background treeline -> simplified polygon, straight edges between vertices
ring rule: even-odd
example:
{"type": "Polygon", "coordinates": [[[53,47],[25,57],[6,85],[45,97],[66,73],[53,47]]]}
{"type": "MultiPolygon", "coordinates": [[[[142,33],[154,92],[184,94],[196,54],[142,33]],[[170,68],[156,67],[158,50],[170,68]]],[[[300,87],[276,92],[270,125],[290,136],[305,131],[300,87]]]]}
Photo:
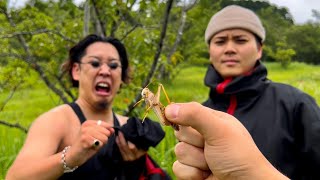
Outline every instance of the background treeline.
{"type": "Polygon", "coordinates": [[[94,33],[106,36],[114,36],[122,40],[127,47],[133,71],[133,82],[128,88],[124,88],[123,93],[128,97],[132,97],[126,105],[118,108],[125,114],[131,113],[132,106],[140,97],[138,90],[132,91],[138,87],[144,87],[152,80],[170,79],[182,68],[186,65],[206,65],[208,61],[207,47],[203,38],[205,29],[210,17],[222,7],[232,4],[238,4],[253,10],[260,16],[267,31],[263,61],[278,61],[286,68],[292,61],[296,61],[315,64],[320,64],[320,11],[313,10],[314,20],[304,24],[295,24],[291,14],[287,8],[275,6],[266,1],[243,1],[221,0],[214,1],[210,0],[148,0],[144,1],[132,0],[87,0],[79,5],[75,5],[72,0],[50,0],[46,1],[36,0],[28,0],[25,6],[17,8],[8,6],[9,0],[0,1],[0,91],[12,91],[34,85],[38,79],[27,79],[29,73],[37,73],[49,88],[61,98],[61,104],[75,100],[76,94],[71,87],[66,75],[60,71],[60,67],[67,57],[68,49],[81,38],[90,33],[94,33]]]}
{"type": "MultiPolygon", "coordinates": [[[[267,31],[267,37],[265,43],[263,61],[268,62],[279,62],[283,68],[288,68],[293,61],[316,65],[320,64],[320,12],[313,9],[313,19],[304,24],[296,24],[287,8],[274,6],[267,1],[196,0],[87,0],[77,6],[72,0],[30,0],[22,7],[9,7],[9,0],[0,0],[0,124],[7,128],[13,127],[24,135],[9,138],[22,140],[35,116],[23,116],[14,113],[23,111],[25,107],[32,106],[32,111],[37,111],[37,115],[54,106],[72,101],[77,97],[76,90],[72,88],[68,78],[60,69],[61,65],[67,58],[68,49],[87,34],[95,33],[104,36],[114,36],[121,40],[127,48],[133,73],[133,79],[131,84],[123,87],[113,109],[119,113],[141,116],[144,110],[141,106],[132,111],[133,104],[140,99],[141,87],[145,87],[149,82],[171,82],[184,69],[196,66],[202,68],[208,65],[208,48],[204,41],[204,31],[211,16],[220,9],[230,4],[238,4],[253,10],[259,15],[267,31]],[[15,96],[20,97],[21,93],[30,94],[37,94],[29,101],[21,97],[21,104],[17,105],[17,101],[11,101],[15,96]],[[46,107],[38,107],[34,100],[38,98],[46,101],[51,100],[46,107]],[[16,106],[17,112],[8,111],[16,106]]],[[[0,147],[0,164],[4,166],[5,171],[14,158],[14,154],[20,149],[22,142],[0,147]],[[10,152],[11,156],[2,156],[1,152],[10,152]]],[[[201,102],[206,95],[202,92],[186,92],[185,96],[192,94],[192,99],[179,99],[186,100],[193,100],[201,102]]],[[[187,71],[184,81],[188,81],[187,76],[200,75],[192,71],[187,71]]],[[[315,80],[318,76],[311,74],[308,78],[315,80]]],[[[186,82],[175,82],[183,87],[186,82]]],[[[4,127],[0,127],[0,136],[4,127]]],[[[151,85],[156,87],[157,83],[152,83],[151,85]]],[[[25,109],[30,112],[30,107],[25,109]]],[[[176,142],[171,142],[170,147],[176,142]]],[[[168,147],[163,147],[164,152],[168,147]]],[[[175,99],[180,95],[174,95],[175,99]]]]}

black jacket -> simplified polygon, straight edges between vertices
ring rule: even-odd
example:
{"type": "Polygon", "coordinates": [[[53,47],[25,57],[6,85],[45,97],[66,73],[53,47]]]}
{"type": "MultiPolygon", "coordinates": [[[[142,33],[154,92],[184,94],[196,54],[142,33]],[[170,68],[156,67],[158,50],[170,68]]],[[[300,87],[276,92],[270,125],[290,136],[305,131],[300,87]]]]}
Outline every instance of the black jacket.
{"type": "Polygon", "coordinates": [[[254,70],[247,74],[236,78],[223,80],[210,64],[205,79],[205,84],[210,87],[209,99],[203,103],[207,107],[226,112],[235,116],[247,128],[254,140],[257,146],[267,159],[280,171],[291,179],[320,179],[320,110],[314,99],[305,93],[291,86],[273,82],[267,79],[267,70],[262,63],[258,61],[254,70]]]}

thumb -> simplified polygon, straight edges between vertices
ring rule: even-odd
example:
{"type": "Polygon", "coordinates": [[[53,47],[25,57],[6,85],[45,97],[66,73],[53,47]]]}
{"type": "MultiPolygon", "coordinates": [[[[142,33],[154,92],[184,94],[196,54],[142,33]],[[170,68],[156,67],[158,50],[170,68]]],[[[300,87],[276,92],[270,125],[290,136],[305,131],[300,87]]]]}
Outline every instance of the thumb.
{"type": "Polygon", "coordinates": [[[234,129],[239,129],[244,130],[244,128],[239,121],[229,114],[211,109],[204,106],[199,103],[195,102],[188,103],[176,103],[168,105],[165,109],[165,116],[170,122],[185,126],[190,126],[194,128],[206,138],[213,137],[218,138],[222,136],[225,136],[228,130],[231,134],[234,129]]]}

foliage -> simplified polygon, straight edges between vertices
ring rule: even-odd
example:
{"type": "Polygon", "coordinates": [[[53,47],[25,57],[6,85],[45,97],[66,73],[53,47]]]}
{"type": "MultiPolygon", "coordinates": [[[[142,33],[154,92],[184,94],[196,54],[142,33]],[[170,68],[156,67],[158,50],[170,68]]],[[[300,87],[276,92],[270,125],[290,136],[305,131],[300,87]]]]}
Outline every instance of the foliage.
{"type": "Polygon", "coordinates": [[[276,51],[274,53],[272,49],[267,46],[264,47],[265,52],[267,52],[269,56],[279,62],[283,68],[287,68],[290,64],[292,60],[292,57],[296,54],[294,50],[290,48],[288,48],[288,45],[283,42],[279,42],[275,45],[277,45],[276,51]]]}
{"type": "MultiPolygon", "coordinates": [[[[41,104],[37,113],[41,113],[42,107],[50,108],[58,104],[73,101],[77,96],[77,89],[72,89],[68,77],[60,71],[60,66],[67,58],[68,49],[84,36],[90,33],[116,37],[122,41],[127,48],[133,73],[133,80],[131,84],[123,86],[119,97],[117,97],[114,105],[116,111],[124,113],[140,94],[141,87],[149,80],[153,82],[166,81],[170,92],[176,100],[203,100],[205,92],[197,89],[193,90],[192,97],[186,99],[191,93],[180,92],[176,87],[187,87],[194,80],[188,79],[198,75],[197,69],[187,70],[186,79],[180,79],[179,73],[183,71],[189,65],[196,66],[201,69],[209,63],[208,47],[204,41],[204,32],[211,16],[221,8],[229,4],[238,4],[251,9],[259,15],[267,32],[267,37],[265,43],[263,61],[278,61],[290,72],[297,65],[291,61],[319,64],[320,48],[320,34],[319,11],[312,11],[316,21],[301,25],[295,25],[292,16],[287,8],[278,7],[265,1],[215,0],[176,0],[168,13],[167,8],[170,1],[156,0],[137,1],[133,0],[88,0],[77,6],[70,0],[28,0],[25,7],[17,8],[8,8],[8,0],[0,1],[0,100],[0,109],[0,118],[13,123],[23,119],[29,119],[24,125],[29,125],[34,118],[26,114],[22,115],[16,112],[16,108],[24,109],[26,105],[32,107],[36,104],[41,104]],[[49,96],[50,100],[44,106],[41,101],[35,102],[23,96],[28,95],[35,99],[49,96]],[[40,86],[46,93],[35,90],[39,95],[32,96],[30,89],[39,89],[40,86]],[[166,14],[168,16],[165,36],[162,36],[166,14]],[[14,101],[15,106],[6,100],[14,101]],[[22,102],[17,104],[16,97],[22,102]],[[154,63],[156,69],[152,69],[154,63]]],[[[297,86],[303,86],[310,81],[303,74],[299,74],[301,77],[297,86]]],[[[131,115],[138,115],[143,112],[143,108],[136,108],[131,115]]],[[[17,151],[6,157],[9,162],[17,151]]],[[[313,73],[311,78],[317,82],[317,74],[313,73]]],[[[317,90],[310,88],[310,92],[317,90]]]]}
{"type": "MultiPolygon", "coordinates": [[[[42,113],[61,103],[56,95],[48,90],[45,84],[39,81],[38,87],[18,90],[3,112],[0,112],[0,119],[7,118],[14,122],[18,122],[27,127],[31,124],[34,119],[42,113]]],[[[186,102],[193,101],[202,102],[208,97],[208,88],[203,85],[203,79],[206,71],[206,67],[185,66],[173,80],[162,82],[167,92],[169,97],[172,102],[186,102]]],[[[320,67],[307,65],[302,63],[293,62],[287,69],[283,69],[278,63],[266,63],[269,73],[269,78],[274,81],[290,84],[306,92],[315,98],[319,105],[320,102],[320,92],[318,87],[320,86],[320,67]]],[[[19,130],[10,128],[0,125],[0,138],[2,141],[0,148],[0,179],[4,179],[7,169],[11,164],[22,146],[26,134],[19,130]]],[[[172,127],[164,127],[166,134],[165,138],[157,147],[149,149],[149,154],[164,168],[173,176],[172,171],[172,164],[175,160],[174,151],[174,146],[177,142],[174,136],[172,127]]],[[[127,101],[127,95],[121,93],[116,100],[116,106],[123,104],[127,101]]],[[[138,117],[143,117],[145,108],[134,109],[138,117]]],[[[8,90],[0,95],[0,102],[7,97],[8,90]]],[[[153,112],[149,112],[149,117],[157,122],[157,119],[153,112]]],[[[40,80],[38,74],[31,74],[30,78],[40,80]]],[[[150,87],[153,92],[156,88],[157,82],[153,82],[150,87]]],[[[167,103],[164,96],[161,96],[161,102],[166,105],[167,103]]],[[[116,113],[122,113],[117,110],[116,113]]]]}
{"type": "Polygon", "coordinates": [[[320,58],[319,60],[320,52],[320,38],[316,38],[320,36],[320,24],[308,23],[307,24],[299,25],[292,27],[292,29],[288,32],[287,37],[288,45],[290,45],[290,47],[296,51],[296,56],[294,57],[297,61],[315,64],[320,64],[320,58]]]}

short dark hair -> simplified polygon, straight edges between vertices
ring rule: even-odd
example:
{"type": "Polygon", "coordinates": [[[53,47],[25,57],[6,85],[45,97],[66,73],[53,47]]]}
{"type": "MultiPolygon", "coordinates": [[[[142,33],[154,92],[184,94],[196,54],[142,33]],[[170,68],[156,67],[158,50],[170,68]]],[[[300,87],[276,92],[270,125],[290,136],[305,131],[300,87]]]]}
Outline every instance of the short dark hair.
{"type": "Polygon", "coordinates": [[[72,74],[73,63],[79,63],[81,59],[85,54],[86,52],[86,48],[90,45],[96,42],[103,42],[112,44],[117,50],[119,54],[120,58],[122,71],[121,78],[124,83],[129,83],[131,78],[130,77],[130,71],[128,58],[125,46],[117,39],[113,37],[102,37],[94,34],[90,34],[81,40],[69,50],[69,55],[68,59],[62,66],[63,73],[68,71],[68,73],[71,79],[73,87],[77,87],[79,86],[79,82],[73,79],[72,74]]]}
{"type": "Polygon", "coordinates": [[[263,42],[261,38],[257,35],[253,33],[254,36],[257,44],[258,46],[262,46],[263,44],[263,42]]]}

